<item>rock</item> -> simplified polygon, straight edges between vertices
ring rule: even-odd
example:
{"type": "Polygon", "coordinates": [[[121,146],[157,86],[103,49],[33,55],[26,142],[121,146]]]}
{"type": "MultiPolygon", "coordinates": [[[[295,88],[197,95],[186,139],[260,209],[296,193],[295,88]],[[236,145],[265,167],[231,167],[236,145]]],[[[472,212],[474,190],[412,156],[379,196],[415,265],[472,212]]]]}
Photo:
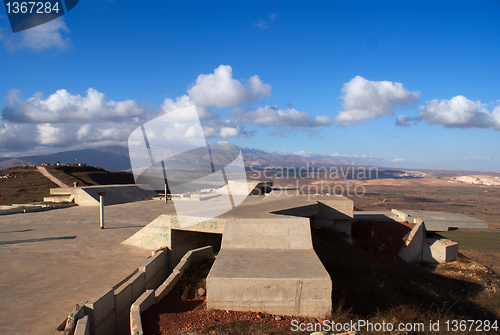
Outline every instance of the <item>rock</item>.
{"type": "Polygon", "coordinates": [[[199,289],[198,287],[197,294],[197,295],[201,297],[205,295],[206,294],[206,290],[202,287],[200,287],[199,289]]]}
{"type": "Polygon", "coordinates": [[[277,321],[281,321],[282,319],[282,317],[280,316],[275,316],[275,320],[277,321]]]}

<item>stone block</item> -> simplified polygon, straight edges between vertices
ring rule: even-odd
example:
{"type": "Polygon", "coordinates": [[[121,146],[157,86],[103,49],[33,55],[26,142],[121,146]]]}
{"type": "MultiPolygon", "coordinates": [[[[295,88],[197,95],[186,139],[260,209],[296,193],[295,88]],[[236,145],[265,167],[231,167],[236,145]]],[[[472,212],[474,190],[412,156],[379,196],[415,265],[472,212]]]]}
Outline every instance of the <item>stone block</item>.
{"type": "Polygon", "coordinates": [[[190,265],[190,259],[186,259],[188,260],[183,260],[174,268],[173,273],[177,273],[175,272],[182,274],[187,270],[190,265]]]}
{"type": "Polygon", "coordinates": [[[193,262],[198,262],[203,260],[207,257],[213,253],[213,247],[211,246],[207,246],[205,247],[204,247],[196,249],[190,251],[193,262]]]}
{"type": "Polygon", "coordinates": [[[165,279],[166,271],[166,252],[162,251],[158,251],[142,265],[139,267],[139,271],[145,273],[145,281],[146,289],[154,289],[165,279]]]}
{"type": "Polygon", "coordinates": [[[173,273],[157,288],[155,292],[155,297],[156,303],[157,303],[163,299],[164,297],[170,293],[180,279],[181,275],[179,272],[174,272],[176,273],[173,273]]]}
{"type": "Polygon", "coordinates": [[[155,304],[155,291],[153,290],[148,290],[142,294],[132,305],[132,309],[133,308],[139,307],[139,309],[141,313],[145,311],[150,307],[155,304]]]}
{"type": "Polygon", "coordinates": [[[116,312],[118,315],[122,313],[125,309],[128,313],[128,310],[133,301],[132,298],[132,286],[130,282],[126,282],[115,290],[114,292],[115,298],[115,308],[116,312]]]}
{"type": "Polygon", "coordinates": [[[458,251],[458,243],[442,237],[440,236],[433,236],[426,239],[423,251],[423,262],[440,263],[450,262],[457,259],[458,251]]]}
{"type": "Polygon", "coordinates": [[[146,285],[145,280],[145,273],[141,272],[137,272],[136,274],[129,279],[128,283],[130,283],[132,296],[131,301],[135,301],[145,290],[146,285]]]}
{"type": "Polygon", "coordinates": [[[75,330],[74,335],[90,335],[90,325],[88,321],[88,316],[85,316],[80,319],[77,322],[75,330]]]}
{"type": "Polygon", "coordinates": [[[94,329],[103,321],[114,311],[115,307],[114,293],[113,289],[108,289],[96,297],[86,303],[87,315],[90,315],[91,324],[94,329]]]}
{"type": "Polygon", "coordinates": [[[143,331],[141,317],[141,312],[139,307],[137,306],[132,306],[130,310],[130,334],[133,335],[143,335],[143,331]]]}

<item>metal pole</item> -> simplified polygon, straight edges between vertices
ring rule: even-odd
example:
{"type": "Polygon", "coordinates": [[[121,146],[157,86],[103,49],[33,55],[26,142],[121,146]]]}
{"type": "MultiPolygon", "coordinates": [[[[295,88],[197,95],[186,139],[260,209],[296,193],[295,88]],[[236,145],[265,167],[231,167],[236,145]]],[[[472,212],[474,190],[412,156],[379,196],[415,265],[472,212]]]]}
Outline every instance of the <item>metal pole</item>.
{"type": "Polygon", "coordinates": [[[100,228],[103,229],[104,229],[104,195],[107,193],[103,192],[98,192],[98,194],[100,198],[100,228]]]}
{"type": "Polygon", "coordinates": [[[168,201],[167,188],[167,183],[165,183],[165,188],[164,186],[165,194],[165,203],[169,202],[168,201]]]}
{"type": "Polygon", "coordinates": [[[103,229],[104,229],[104,220],[103,197],[104,196],[100,195],[100,228],[103,229]]]}

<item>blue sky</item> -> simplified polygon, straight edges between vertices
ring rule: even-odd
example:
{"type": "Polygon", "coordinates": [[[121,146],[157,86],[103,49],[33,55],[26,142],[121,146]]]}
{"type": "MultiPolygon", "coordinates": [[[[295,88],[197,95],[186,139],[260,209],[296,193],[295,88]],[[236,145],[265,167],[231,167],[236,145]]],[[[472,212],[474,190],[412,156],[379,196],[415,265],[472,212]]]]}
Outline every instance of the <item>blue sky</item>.
{"type": "Polygon", "coordinates": [[[142,123],[188,104],[197,105],[208,141],[224,141],[269,151],[328,154],[375,165],[411,168],[460,169],[500,171],[500,1],[176,1],[110,1],[84,0],[62,18],[13,35],[3,5],[0,10],[0,156],[14,156],[112,144],[125,144],[130,133],[142,123]]]}

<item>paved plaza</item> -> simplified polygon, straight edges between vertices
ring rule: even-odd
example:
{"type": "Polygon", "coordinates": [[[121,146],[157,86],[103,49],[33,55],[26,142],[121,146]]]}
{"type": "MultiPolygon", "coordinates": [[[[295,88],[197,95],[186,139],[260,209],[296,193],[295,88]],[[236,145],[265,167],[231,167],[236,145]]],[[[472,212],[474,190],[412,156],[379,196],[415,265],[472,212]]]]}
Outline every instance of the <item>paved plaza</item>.
{"type": "Polygon", "coordinates": [[[120,244],[162,213],[173,211],[173,203],[166,204],[158,200],[149,200],[105,207],[105,230],[99,229],[99,207],[73,207],[42,212],[7,215],[0,216],[0,335],[19,334],[47,334],[58,333],[54,330],[67,316],[77,303],[88,300],[107,288],[111,288],[132,272],[149,257],[152,251],[120,244]]]}

